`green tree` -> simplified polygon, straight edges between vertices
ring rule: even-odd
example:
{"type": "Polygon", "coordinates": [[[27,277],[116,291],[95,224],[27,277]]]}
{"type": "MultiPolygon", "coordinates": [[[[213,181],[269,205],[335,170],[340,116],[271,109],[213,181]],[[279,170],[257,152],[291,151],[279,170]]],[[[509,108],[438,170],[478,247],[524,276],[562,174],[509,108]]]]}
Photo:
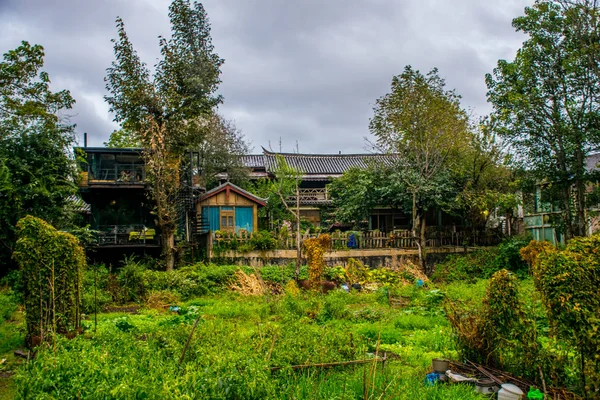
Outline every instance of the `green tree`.
{"type": "Polygon", "coordinates": [[[486,76],[488,91],[488,101],[493,104],[492,126],[499,135],[511,144],[514,152],[524,168],[530,171],[538,182],[549,181],[562,209],[562,219],[567,238],[586,235],[586,184],[590,178],[586,165],[587,155],[600,144],[599,111],[600,75],[597,68],[598,40],[598,9],[593,2],[570,2],[537,1],[534,5],[525,9],[525,15],[514,19],[513,27],[529,36],[512,62],[500,60],[493,73],[486,76]]]}
{"type": "Polygon", "coordinates": [[[215,114],[206,121],[206,135],[203,141],[194,146],[194,150],[198,151],[202,165],[202,172],[204,179],[204,186],[209,188],[217,184],[219,178],[224,178],[238,185],[244,186],[248,180],[249,170],[242,162],[242,156],[248,154],[249,150],[243,134],[235,125],[232,121],[228,121],[221,115],[215,114]]]}
{"type": "Polygon", "coordinates": [[[76,192],[75,179],[75,165],[69,156],[71,147],[74,143],[74,126],[68,123],[68,119],[59,117],[75,103],[69,92],[65,90],[54,92],[50,91],[50,79],[47,73],[42,71],[44,54],[42,46],[22,42],[19,47],[4,54],[0,67],[0,264],[9,265],[15,241],[15,225],[18,220],[28,214],[42,217],[54,225],[69,223],[69,217],[65,206],[68,200],[68,196],[76,192]]]}
{"type": "Polygon", "coordinates": [[[121,128],[121,129],[113,131],[110,135],[108,142],[103,143],[105,147],[114,148],[141,148],[141,142],[138,135],[134,132],[125,128],[121,128]]]}
{"type": "MultiPolygon", "coordinates": [[[[419,258],[423,264],[425,256],[425,237],[426,225],[425,212],[432,206],[441,205],[451,187],[449,172],[461,151],[468,144],[468,117],[460,105],[460,97],[453,91],[446,90],[444,80],[439,75],[437,69],[432,69],[426,76],[408,65],[402,74],[392,78],[391,92],[377,99],[374,109],[374,115],[370,122],[369,129],[376,138],[376,145],[386,153],[393,153],[397,160],[396,171],[397,182],[404,187],[404,191],[393,191],[402,197],[404,192],[410,195],[413,234],[419,250],[419,258]]],[[[405,203],[406,198],[398,198],[394,202],[405,203]]]]}
{"type": "Polygon", "coordinates": [[[342,176],[334,180],[328,185],[328,189],[333,201],[333,205],[336,220],[343,223],[351,223],[356,227],[362,221],[368,218],[373,208],[383,205],[380,193],[381,187],[387,184],[387,179],[383,180],[387,175],[381,173],[374,165],[368,168],[351,168],[344,172],[342,176]]]}
{"type": "Polygon", "coordinates": [[[176,223],[176,215],[174,201],[180,188],[180,180],[171,178],[178,175],[184,153],[203,141],[206,136],[206,120],[212,116],[214,108],[223,101],[216,93],[220,80],[220,68],[223,61],[214,51],[210,34],[210,26],[207,15],[201,3],[184,0],[174,0],[169,7],[169,15],[171,26],[171,37],[158,39],[162,57],[156,65],[156,70],[153,75],[139,57],[128,37],[122,19],[116,18],[118,38],[114,40],[115,60],[107,70],[106,85],[109,95],[105,97],[116,120],[126,129],[138,133],[147,167],[147,175],[151,181],[150,192],[156,204],[156,214],[162,237],[163,249],[167,269],[173,269],[175,254],[174,238],[176,223]]]}
{"type": "Polygon", "coordinates": [[[519,204],[517,192],[518,180],[509,166],[510,158],[506,152],[503,145],[489,128],[486,119],[479,124],[471,127],[469,135],[469,145],[462,150],[460,160],[453,166],[452,175],[457,192],[451,211],[463,219],[465,225],[470,227],[474,231],[480,231],[485,230],[492,215],[496,213],[504,216],[507,223],[507,234],[511,234],[512,211],[519,204]]]}

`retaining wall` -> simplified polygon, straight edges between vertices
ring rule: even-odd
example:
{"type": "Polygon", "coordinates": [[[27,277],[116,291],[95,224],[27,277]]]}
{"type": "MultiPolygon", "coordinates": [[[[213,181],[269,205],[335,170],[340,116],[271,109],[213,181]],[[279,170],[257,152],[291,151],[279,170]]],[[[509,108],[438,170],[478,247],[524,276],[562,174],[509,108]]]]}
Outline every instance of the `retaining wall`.
{"type": "MultiPolygon", "coordinates": [[[[324,261],[329,266],[337,266],[341,265],[345,267],[349,258],[353,258],[372,268],[387,267],[392,267],[401,265],[407,261],[410,261],[414,263],[418,261],[418,251],[414,249],[405,249],[385,248],[383,249],[362,249],[346,250],[326,252],[324,255],[324,261]]],[[[257,267],[265,265],[283,265],[295,262],[297,257],[296,250],[273,250],[271,251],[253,251],[245,253],[241,253],[230,251],[219,254],[218,260],[229,264],[246,265],[257,267]]],[[[444,258],[449,254],[462,253],[476,249],[472,247],[462,247],[448,246],[446,247],[427,248],[427,264],[438,262],[444,258]]],[[[302,262],[306,262],[305,257],[302,262]]],[[[213,260],[216,260],[213,254],[213,260]]]]}

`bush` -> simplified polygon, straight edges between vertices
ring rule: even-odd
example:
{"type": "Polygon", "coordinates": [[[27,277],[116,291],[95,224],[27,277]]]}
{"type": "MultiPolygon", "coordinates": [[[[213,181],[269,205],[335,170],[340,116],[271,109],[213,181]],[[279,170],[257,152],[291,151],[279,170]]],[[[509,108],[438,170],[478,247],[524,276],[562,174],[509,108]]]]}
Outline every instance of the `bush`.
{"type": "Polygon", "coordinates": [[[58,231],[48,223],[38,218],[29,215],[19,220],[17,224],[17,240],[14,251],[13,256],[23,272],[23,282],[25,286],[25,297],[27,336],[27,343],[31,344],[39,339],[52,337],[56,333],[67,333],[75,331],[80,327],[81,309],[81,271],[85,268],[86,262],[85,254],[77,238],[70,234],[58,231]]]}
{"type": "Polygon", "coordinates": [[[253,250],[261,250],[263,251],[275,249],[277,246],[277,242],[276,240],[269,231],[258,231],[252,234],[249,244],[253,250]]]}
{"type": "Polygon", "coordinates": [[[545,306],[550,324],[553,328],[553,334],[569,343],[577,348],[581,369],[581,382],[586,384],[585,392],[595,392],[600,391],[600,373],[598,368],[600,357],[600,293],[598,289],[600,285],[600,235],[594,235],[588,238],[576,238],[569,241],[565,249],[561,251],[550,249],[540,252],[533,264],[534,284],[542,296],[542,302],[545,306]]]}
{"type": "Polygon", "coordinates": [[[264,282],[273,283],[277,283],[283,285],[294,278],[295,270],[295,266],[293,263],[283,266],[271,265],[267,265],[262,267],[258,270],[264,282]]]}
{"type": "Polygon", "coordinates": [[[481,307],[469,307],[449,300],[444,304],[448,318],[457,336],[460,349],[463,357],[515,373],[525,375],[531,378],[537,376],[537,365],[539,350],[535,325],[525,312],[524,307],[519,298],[517,277],[508,270],[504,269],[495,273],[491,278],[481,307]]]}
{"type": "Polygon", "coordinates": [[[17,305],[14,300],[14,296],[9,292],[0,292],[0,323],[3,323],[11,318],[13,314],[17,309],[17,305]]]}
{"type": "Polygon", "coordinates": [[[146,266],[133,257],[125,259],[125,263],[117,275],[117,281],[121,289],[122,298],[121,300],[126,302],[133,301],[141,301],[145,299],[147,291],[144,276],[147,270],[146,266]]]}
{"type": "Polygon", "coordinates": [[[11,290],[15,300],[17,303],[22,304],[24,303],[24,299],[25,287],[23,279],[23,272],[19,269],[8,271],[8,273],[0,281],[0,285],[4,286],[4,285],[8,286],[11,290]]]}
{"type": "Polygon", "coordinates": [[[235,281],[235,272],[240,268],[236,266],[219,266],[212,264],[207,265],[199,264],[194,265],[167,272],[159,271],[150,271],[146,270],[143,275],[144,279],[143,285],[144,291],[172,291],[178,294],[184,299],[218,292],[230,286],[235,281]]]}
{"type": "Polygon", "coordinates": [[[502,269],[506,269],[522,277],[526,276],[528,268],[527,263],[521,257],[520,250],[528,245],[530,238],[518,236],[506,239],[501,244],[494,248],[484,249],[477,249],[469,253],[457,255],[450,255],[441,263],[436,265],[435,270],[431,278],[433,281],[440,282],[473,281],[478,278],[487,279],[491,277],[494,273],[502,269]]]}
{"type": "Polygon", "coordinates": [[[324,278],[331,281],[340,282],[344,282],[346,279],[346,270],[341,266],[337,266],[333,267],[326,267],[323,274],[324,278]]]}

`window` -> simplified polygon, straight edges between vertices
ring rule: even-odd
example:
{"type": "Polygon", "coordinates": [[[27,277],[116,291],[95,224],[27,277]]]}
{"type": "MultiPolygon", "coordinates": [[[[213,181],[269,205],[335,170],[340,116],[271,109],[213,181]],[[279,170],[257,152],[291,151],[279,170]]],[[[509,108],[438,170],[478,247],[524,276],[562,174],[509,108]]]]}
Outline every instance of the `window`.
{"type": "Polygon", "coordinates": [[[228,231],[233,231],[235,230],[234,219],[234,212],[233,208],[228,208],[222,207],[221,210],[221,230],[228,231]]]}

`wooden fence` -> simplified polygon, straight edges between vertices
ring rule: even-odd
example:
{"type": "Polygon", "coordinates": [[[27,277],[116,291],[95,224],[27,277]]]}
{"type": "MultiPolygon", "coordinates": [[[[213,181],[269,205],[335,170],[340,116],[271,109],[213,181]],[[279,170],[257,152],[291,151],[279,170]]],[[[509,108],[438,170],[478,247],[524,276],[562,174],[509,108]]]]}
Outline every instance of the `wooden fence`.
{"type": "MultiPolygon", "coordinates": [[[[407,230],[398,230],[388,233],[377,231],[351,232],[336,232],[330,233],[331,239],[331,250],[345,250],[350,248],[361,249],[395,248],[406,249],[414,249],[418,247],[411,231],[407,230]]],[[[501,237],[493,233],[487,232],[477,232],[471,233],[459,232],[429,231],[426,236],[426,247],[462,246],[493,246],[500,243],[501,237]]],[[[217,245],[234,250],[247,248],[261,240],[252,240],[255,234],[243,230],[238,233],[227,233],[221,232],[212,238],[213,245],[217,245]]],[[[293,233],[286,237],[279,237],[275,234],[272,234],[274,249],[283,250],[296,249],[296,238],[293,233]]],[[[317,237],[317,234],[304,234],[302,240],[312,237],[317,237]]]]}

